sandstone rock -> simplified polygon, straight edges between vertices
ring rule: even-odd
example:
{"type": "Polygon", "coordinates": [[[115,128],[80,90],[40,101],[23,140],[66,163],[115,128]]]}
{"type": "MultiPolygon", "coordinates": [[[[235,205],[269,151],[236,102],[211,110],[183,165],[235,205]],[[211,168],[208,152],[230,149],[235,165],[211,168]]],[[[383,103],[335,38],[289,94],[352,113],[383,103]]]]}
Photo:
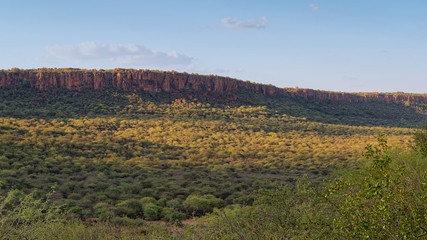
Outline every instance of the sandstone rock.
{"type": "Polygon", "coordinates": [[[117,69],[111,70],[98,70],[62,69],[36,69],[34,70],[28,70],[0,71],[0,87],[16,89],[21,86],[28,86],[41,90],[49,90],[63,88],[71,90],[115,88],[125,90],[130,90],[134,89],[152,92],[176,92],[189,91],[204,95],[217,96],[223,96],[227,95],[236,100],[235,96],[229,95],[234,91],[241,89],[251,92],[261,93],[267,95],[274,95],[278,93],[289,94],[295,97],[299,97],[322,100],[357,102],[368,102],[379,101],[387,103],[405,102],[414,103],[427,103],[427,94],[421,95],[413,95],[401,93],[389,94],[382,94],[378,93],[368,94],[357,94],[333,92],[320,91],[309,89],[304,89],[278,88],[274,86],[252,83],[226,77],[214,76],[208,76],[174,72],[162,72],[146,70],[117,69]]]}

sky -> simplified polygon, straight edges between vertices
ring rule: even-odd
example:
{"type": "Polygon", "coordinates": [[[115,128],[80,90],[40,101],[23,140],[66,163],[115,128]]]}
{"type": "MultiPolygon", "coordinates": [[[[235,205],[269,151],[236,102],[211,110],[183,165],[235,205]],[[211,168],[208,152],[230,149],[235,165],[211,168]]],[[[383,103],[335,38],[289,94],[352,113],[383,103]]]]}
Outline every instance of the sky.
{"type": "Polygon", "coordinates": [[[423,0],[361,0],[355,1],[333,0],[266,0],[262,1],[242,0],[199,0],[195,1],[185,0],[116,0],[75,0],[71,1],[45,0],[31,1],[16,0],[1,2],[0,27],[2,31],[0,38],[0,69],[19,68],[23,69],[47,67],[52,68],[73,67],[87,69],[110,69],[119,68],[152,69],[224,76],[282,87],[294,87],[347,92],[394,92],[427,93],[427,1],[423,0]]]}

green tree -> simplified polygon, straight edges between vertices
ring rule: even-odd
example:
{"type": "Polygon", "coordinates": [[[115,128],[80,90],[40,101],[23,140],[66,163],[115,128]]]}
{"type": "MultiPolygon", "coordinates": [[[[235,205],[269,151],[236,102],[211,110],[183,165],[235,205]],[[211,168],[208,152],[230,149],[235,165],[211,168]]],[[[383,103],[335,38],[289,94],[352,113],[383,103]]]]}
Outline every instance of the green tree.
{"type": "Polygon", "coordinates": [[[59,208],[52,205],[49,198],[51,194],[50,194],[44,199],[37,197],[38,193],[34,191],[27,195],[18,190],[10,190],[6,196],[0,197],[0,239],[33,239],[35,234],[38,230],[39,227],[45,224],[53,222],[61,217],[59,208]]]}
{"type": "Polygon", "coordinates": [[[425,122],[422,126],[420,130],[419,130],[414,133],[413,141],[414,139],[414,148],[420,152],[425,156],[427,156],[427,122],[425,122]]]}
{"type": "Polygon", "coordinates": [[[184,208],[190,213],[199,216],[203,215],[209,212],[212,212],[214,208],[219,208],[224,206],[224,201],[210,194],[206,194],[208,195],[197,196],[199,195],[192,195],[188,196],[186,200],[183,203],[184,208]]]}
{"type": "Polygon", "coordinates": [[[340,216],[334,222],[334,227],[339,231],[343,238],[352,239],[415,239],[426,226],[426,204],[427,188],[425,163],[421,169],[412,168],[407,164],[392,162],[393,158],[385,136],[379,136],[377,145],[367,145],[365,157],[373,162],[370,165],[355,173],[342,176],[329,186],[329,198],[339,210],[340,216]]]}
{"type": "Polygon", "coordinates": [[[149,220],[158,220],[161,218],[162,208],[154,204],[150,203],[144,206],[144,219],[149,220]]]}

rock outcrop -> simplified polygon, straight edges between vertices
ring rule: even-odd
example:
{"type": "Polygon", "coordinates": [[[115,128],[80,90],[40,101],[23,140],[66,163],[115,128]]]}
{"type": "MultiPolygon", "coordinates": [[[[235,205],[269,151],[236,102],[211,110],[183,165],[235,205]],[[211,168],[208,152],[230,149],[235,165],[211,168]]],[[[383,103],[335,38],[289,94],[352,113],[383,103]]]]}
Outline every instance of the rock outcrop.
{"type": "Polygon", "coordinates": [[[176,92],[189,91],[204,94],[208,93],[221,95],[230,94],[237,90],[242,90],[270,95],[279,93],[290,94],[291,96],[323,100],[339,101],[362,102],[380,101],[390,103],[394,102],[427,103],[427,94],[421,95],[406,94],[402,93],[390,94],[357,94],[319,91],[308,89],[284,89],[269,85],[258,84],[226,77],[191,74],[175,72],[165,72],[146,70],[120,69],[110,70],[91,70],[69,69],[43,69],[27,70],[13,69],[0,71],[0,87],[5,88],[17,88],[25,85],[40,90],[49,90],[63,88],[71,90],[115,88],[125,90],[130,90],[134,89],[152,92],[176,92]]]}
{"type": "Polygon", "coordinates": [[[229,93],[242,88],[266,94],[274,94],[279,88],[266,85],[250,83],[227,77],[198,75],[174,72],[162,72],[146,70],[129,70],[119,69],[108,71],[91,71],[74,69],[70,70],[66,69],[62,71],[54,69],[39,69],[35,70],[0,71],[0,87],[7,88],[27,85],[40,90],[47,90],[61,88],[72,90],[91,89],[101,89],[111,87],[126,90],[137,89],[152,92],[166,92],[188,90],[198,92],[206,92],[229,93]]]}
{"type": "Polygon", "coordinates": [[[334,92],[320,91],[309,89],[293,89],[287,88],[286,90],[293,96],[297,96],[302,97],[308,99],[313,98],[311,99],[326,100],[336,101],[359,102],[378,102],[393,103],[406,102],[414,104],[427,103],[427,94],[406,94],[401,92],[389,94],[390,93],[352,93],[334,92]]]}

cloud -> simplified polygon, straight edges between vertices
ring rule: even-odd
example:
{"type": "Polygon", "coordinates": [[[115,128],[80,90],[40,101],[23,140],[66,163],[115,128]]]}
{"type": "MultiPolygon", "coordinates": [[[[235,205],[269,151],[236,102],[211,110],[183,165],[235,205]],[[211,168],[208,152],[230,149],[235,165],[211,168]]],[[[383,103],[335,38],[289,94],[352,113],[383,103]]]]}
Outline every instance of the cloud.
{"type": "Polygon", "coordinates": [[[45,55],[39,60],[44,61],[68,61],[81,63],[96,60],[103,60],[114,65],[127,66],[140,66],[142,65],[164,67],[177,66],[188,66],[192,64],[194,59],[190,57],[175,51],[169,52],[163,52],[149,49],[141,45],[135,44],[109,44],[97,42],[83,42],[76,45],[56,45],[45,47],[45,55]]]}
{"type": "Polygon", "coordinates": [[[317,4],[311,3],[309,4],[309,8],[313,10],[314,11],[318,11],[320,8],[321,7],[317,4]]]}
{"type": "Polygon", "coordinates": [[[223,25],[228,28],[237,28],[235,29],[242,28],[247,28],[264,29],[267,27],[268,23],[267,17],[263,16],[258,20],[254,19],[244,20],[239,20],[235,18],[223,18],[220,20],[223,25]]]}

